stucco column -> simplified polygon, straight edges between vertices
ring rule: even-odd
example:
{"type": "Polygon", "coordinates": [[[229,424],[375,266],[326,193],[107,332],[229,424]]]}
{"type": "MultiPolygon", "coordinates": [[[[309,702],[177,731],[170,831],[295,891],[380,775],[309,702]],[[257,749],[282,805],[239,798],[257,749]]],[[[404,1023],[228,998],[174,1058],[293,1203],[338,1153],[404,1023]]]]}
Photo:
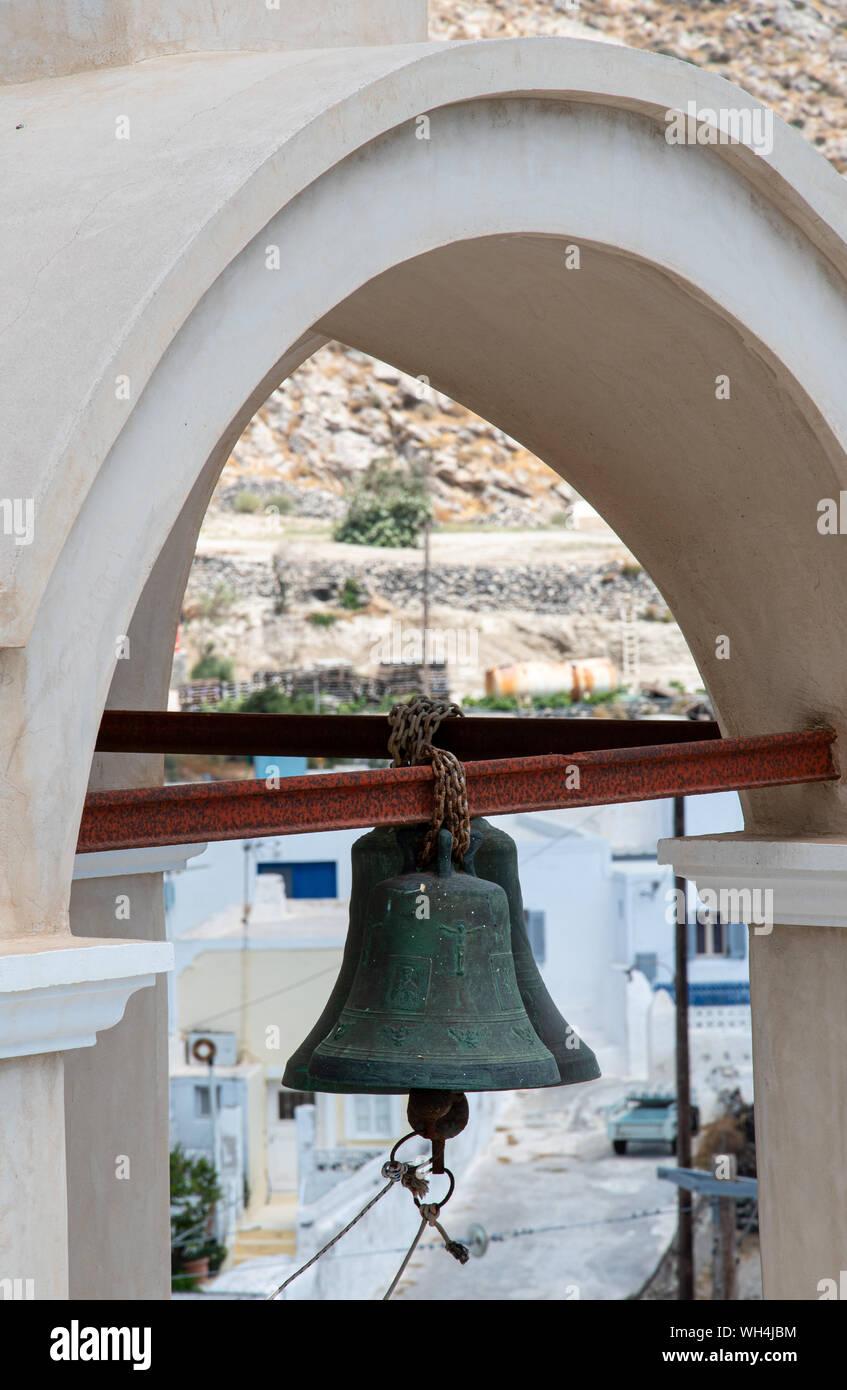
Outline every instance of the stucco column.
{"type": "Polygon", "coordinates": [[[65,1299],[68,1292],[67,1229],[65,1187],[65,1155],[63,1139],[63,1054],[55,1053],[17,1057],[0,1061],[0,1289],[0,1299],[65,1299]]]}
{"type": "Polygon", "coordinates": [[[713,894],[723,915],[750,923],[750,959],[759,1209],[764,1299],[815,1300],[828,1294],[847,1264],[847,943],[847,842],[831,837],[776,840],[738,834],[659,841],[659,860],[713,894]]]}
{"type": "MultiPolygon", "coordinates": [[[[134,1299],[170,1297],[168,1135],[167,977],[159,975],[154,985],[133,995],[120,1022],[99,1037],[96,1046],[69,1052],[65,1064],[65,1116],[68,1206],[69,1296],[74,1299],[134,1299]]],[[[70,906],[72,930],[78,935],[160,940],[165,938],[162,874],[151,873],[74,880],[70,906]]]]}

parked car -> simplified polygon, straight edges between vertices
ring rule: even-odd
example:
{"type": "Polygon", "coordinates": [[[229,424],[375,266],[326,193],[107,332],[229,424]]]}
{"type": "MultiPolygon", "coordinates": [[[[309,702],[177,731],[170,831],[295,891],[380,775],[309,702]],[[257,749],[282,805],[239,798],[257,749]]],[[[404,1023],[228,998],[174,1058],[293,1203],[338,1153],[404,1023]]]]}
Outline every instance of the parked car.
{"type": "MultiPolygon", "coordinates": [[[[606,1114],[607,1133],[616,1154],[625,1154],[629,1141],[648,1142],[665,1142],[669,1144],[671,1152],[675,1154],[677,1145],[677,1105],[674,1091],[653,1091],[631,1093],[607,1109],[606,1114]]],[[[696,1135],[700,1126],[699,1107],[691,1105],[691,1132],[696,1135]]]]}

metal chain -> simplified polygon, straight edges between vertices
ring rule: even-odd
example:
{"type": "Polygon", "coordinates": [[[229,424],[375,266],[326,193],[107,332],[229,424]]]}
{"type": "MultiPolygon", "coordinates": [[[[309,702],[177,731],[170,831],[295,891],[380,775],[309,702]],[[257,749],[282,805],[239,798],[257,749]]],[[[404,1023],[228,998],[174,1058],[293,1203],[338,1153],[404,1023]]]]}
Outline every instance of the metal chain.
{"type": "Polygon", "coordinates": [[[434,806],[432,820],[419,856],[419,866],[424,867],[434,856],[439,831],[443,826],[450,831],[453,841],[453,856],[461,867],[470,844],[470,822],[465,771],[462,763],[452,752],[434,746],[432,740],[443,718],[450,716],[462,716],[462,710],[455,704],[433,700],[425,696],[415,696],[410,701],[396,704],[387,716],[391,731],[388,746],[395,767],[421,765],[429,761],[434,773],[434,806]]]}
{"type": "Polygon", "coordinates": [[[426,744],[422,750],[431,762],[435,779],[433,816],[419,856],[419,863],[421,867],[429,863],[434,856],[439,832],[443,826],[450,831],[453,839],[453,856],[461,866],[470,844],[470,823],[465,770],[459,759],[451,752],[426,744]]]}
{"type": "Polygon", "coordinates": [[[387,717],[391,732],[388,743],[388,749],[395,767],[418,765],[428,760],[420,754],[422,746],[430,744],[440,724],[445,717],[463,717],[463,711],[455,703],[433,700],[428,696],[418,695],[393,706],[387,717]]]}

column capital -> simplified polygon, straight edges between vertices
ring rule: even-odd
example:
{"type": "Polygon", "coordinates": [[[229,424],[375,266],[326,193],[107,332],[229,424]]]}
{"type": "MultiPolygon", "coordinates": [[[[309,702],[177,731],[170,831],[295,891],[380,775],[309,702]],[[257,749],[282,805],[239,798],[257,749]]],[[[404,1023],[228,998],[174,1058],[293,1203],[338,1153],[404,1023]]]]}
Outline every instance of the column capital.
{"type": "Polygon", "coordinates": [[[108,851],[97,851],[74,855],[73,879],[78,880],[94,878],[149,874],[170,871],[180,871],[186,868],[189,859],[199,856],[207,849],[207,843],[192,843],[108,851]]]}
{"type": "Polygon", "coordinates": [[[761,921],[762,904],[767,900],[766,919],[771,924],[847,927],[847,840],[831,835],[779,838],[734,832],[723,834],[659,840],[657,856],[659,864],[670,864],[678,875],[696,883],[699,892],[709,891],[728,903],[730,916],[737,921],[761,921]]]}
{"type": "Polygon", "coordinates": [[[169,942],[75,937],[65,934],[0,939],[0,1059],[60,1051],[95,1045],[97,1032],[111,1027],[122,1018],[131,994],[154,983],[157,975],[173,968],[173,945],[169,942]]]}

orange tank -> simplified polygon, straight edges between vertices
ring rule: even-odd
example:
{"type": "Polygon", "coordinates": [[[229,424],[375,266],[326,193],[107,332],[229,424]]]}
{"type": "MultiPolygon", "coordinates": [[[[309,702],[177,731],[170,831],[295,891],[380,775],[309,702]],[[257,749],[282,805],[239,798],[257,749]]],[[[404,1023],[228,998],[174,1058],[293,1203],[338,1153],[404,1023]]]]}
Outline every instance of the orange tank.
{"type": "Polygon", "coordinates": [[[555,662],[533,661],[487,669],[485,676],[486,694],[490,696],[539,696],[568,693],[575,702],[588,695],[611,692],[616,687],[617,675],[613,662],[603,658],[593,658],[580,661],[555,662]]]}

